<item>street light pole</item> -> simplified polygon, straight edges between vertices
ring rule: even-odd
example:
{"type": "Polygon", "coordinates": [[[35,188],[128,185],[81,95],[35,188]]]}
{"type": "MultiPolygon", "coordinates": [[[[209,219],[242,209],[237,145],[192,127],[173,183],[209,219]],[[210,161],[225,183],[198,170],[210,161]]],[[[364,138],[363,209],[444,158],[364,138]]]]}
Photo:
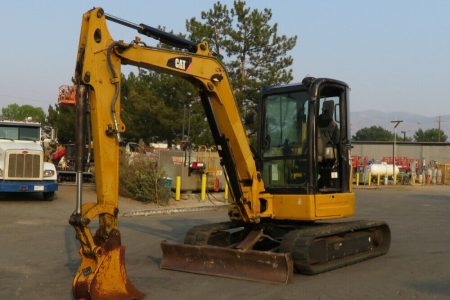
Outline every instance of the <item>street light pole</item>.
{"type": "MultiPolygon", "coordinates": [[[[184,141],[185,137],[185,126],[186,110],[186,104],[184,104],[183,109],[183,116],[182,131],[182,135],[181,140],[184,141]]],[[[186,94],[188,101],[188,103],[190,103],[191,99],[192,94],[191,92],[187,92],[186,94]]],[[[189,136],[189,131],[188,134],[189,136]]]]}
{"type": "Polygon", "coordinates": [[[190,127],[191,121],[190,123],[191,119],[191,110],[192,104],[189,104],[188,115],[188,121],[187,136],[187,140],[190,145],[190,127]]]}
{"type": "Polygon", "coordinates": [[[396,184],[395,167],[395,156],[396,138],[396,129],[401,122],[403,122],[403,120],[395,120],[390,122],[393,123],[394,127],[394,135],[393,152],[393,182],[394,186],[396,184]]]}
{"type": "Polygon", "coordinates": [[[406,139],[406,131],[401,131],[401,132],[403,135],[403,140],[405,143],[406,139]]]}
{"type": "Polygon", "coordinates": [[[186,105],[184,105],[183,108],[183,115],[182,130],[182,135],[181,139],[183,142],[185,135],[185,121],[186,109],[186,105]]]}

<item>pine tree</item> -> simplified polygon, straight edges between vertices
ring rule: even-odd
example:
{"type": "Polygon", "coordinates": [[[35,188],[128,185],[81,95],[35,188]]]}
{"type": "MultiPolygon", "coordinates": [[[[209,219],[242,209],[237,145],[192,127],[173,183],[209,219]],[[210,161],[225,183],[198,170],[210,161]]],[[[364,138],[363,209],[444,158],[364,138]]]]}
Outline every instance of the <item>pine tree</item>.
{"type": "MultiPolygon", "coordinates": [[[[294,60],[286,53],[296,45],[296,37],[278,36],[277,31],[277,24],[270,25],[272,14],[268,8],[262,11],[249,9],[243,1],[235,1],[232,10],[217,1],[209,11],[201,12],[201,22],[193,18],[186,21],[187,30],[190,34],[190,39],[196,41],[207,40],[210,48],[225,65],[230,77],[238,104],[240,108],[254,106],[259,97],[258,93],[262,86],[275,84],[288,83],[292,78],[292,72],[289,68],[294,60]]],[[[167,141],[170,146],[174,142],[182,140],[183,118],[186,137],[190,120],[189,134],[191,143],[199,145],[212,145],[212,137],[200,102],[192,86],[186,81],[178,77],[141,69],[138,75],[130,74],[122,80],[122,102],[121,116],[126,126],[124,137],[135,141],[142,139],[146,142],[167,141]]],[[[160,43],[159,47],[168,48],[172,47],[160,43]]]]}
{"type": "MultiPolygon", "coordinates": [[[[130,140],[137,141],[141,139],[147,143],[165,141],[171,146],[174,142],[182,139],[183,111],[192,101],[193,89],[191,85],[186,81],[180,78],[165,74],[141,70],[137,77],[133,72],[122,79],[122,102],[121,116],[126,126],[126,130],[124,137],[130,140]]],[[[194,134],[196,125],[192,124],[192,129],[194,134]]],[[[185,119],[185,126],[187,126],[187,119],[185,119]]]]}
{"type": "Polygon", "coordinates": [[[273,14],[270,9],[259,10],[247,7],[245,1],[235,1],[231,9],[217,1],[209,11],[201,13],[202,22],[192,18],[186,22],[186,27],[193,40],[206,40],[210,42],[210,47],[223,61],[228,71],[235,94],[236,100],[241,110],[249,106],[255,106],[258,100],[258,92],[264,86],[288,83],[293,79],[291,67],[294,59],[286,53],[296,46],[297,37],[288,37],[284,35],[278,35],[278,24],[269,24],[273,14]]]}
{"type": "Polygon", "coordinates": [[[48,113],[46,123],[57,130],[57,137],[59,142],[65,144],[74,142],[75,132],[75,125],[76,111],[74,106],[61,105],[55,104],[55,107],[50,105],[48,109],[48,113]]]}

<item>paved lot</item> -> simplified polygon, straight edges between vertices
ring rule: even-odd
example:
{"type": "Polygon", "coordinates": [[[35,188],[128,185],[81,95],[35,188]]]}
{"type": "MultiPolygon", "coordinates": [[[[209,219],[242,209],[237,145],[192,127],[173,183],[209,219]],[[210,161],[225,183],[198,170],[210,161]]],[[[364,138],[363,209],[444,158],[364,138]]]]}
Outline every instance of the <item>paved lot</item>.
{"type": "MultiPolygon", "coordinates": [[[[163,270],[158,267],[161,255],[159,244],[162,239],[181,241],[187,229],[196,224],[226,220],[226,210],[182,214],[124,217],[120,218],[120,227],[127,252],[126,259],[128,272],[134,284],[147,294],[147,299],[343,299],[450,299],[450,186],[360,190],[356,191],[358,201],[356,218],[383,219],[390,224],[392,232],[392,245],[388,255],[351,266],[315,276],[296,275],[290,285],[278,285],[249,282],[163,270]]],[[[62,186],[55,201],[47,202],[40,200],[38,196],[24,197],[1,196],[0,201],[0,234],[2,238],[0,261],[0,299],[71,299],[70,289],[72,276],[79,264],[78,243],[74,237],[74,232],[67,222],[69,216],[74,207],[74,186],[62,186]]],[[[149,207],[128,199],[122,199],[120,205],[121,212],[147,208],[149,207]]],[[[95,193],[92,187],[85,188],[85,200],[95,199],[95,193]]]]}

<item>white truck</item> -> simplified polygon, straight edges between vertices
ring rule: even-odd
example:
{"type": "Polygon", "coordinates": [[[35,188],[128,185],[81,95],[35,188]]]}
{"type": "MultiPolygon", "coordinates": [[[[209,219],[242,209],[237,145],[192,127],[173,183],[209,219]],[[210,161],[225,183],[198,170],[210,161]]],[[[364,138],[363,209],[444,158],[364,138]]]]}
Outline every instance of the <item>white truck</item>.
{"type": "Polygon", "coordinates": [[[44,161],[44,151],[41,142],[41,127],[39,123],[0,120],[0,193],[7,192],[37,192],[42,193],[44,200],[53,200],[55,191],[58,190],[57,176],[56,169],[53,163],[44,161]]]}

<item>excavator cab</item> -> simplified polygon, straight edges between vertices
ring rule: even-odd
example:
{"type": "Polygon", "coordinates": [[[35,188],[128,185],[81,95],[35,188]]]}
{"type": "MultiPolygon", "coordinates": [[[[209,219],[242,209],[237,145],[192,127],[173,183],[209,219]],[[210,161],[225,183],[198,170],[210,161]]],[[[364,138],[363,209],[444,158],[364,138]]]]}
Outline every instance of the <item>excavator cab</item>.
{"type": "Polygon", "coordinates": [[[272,194],[305,194],[349,192],[349,154],[347,102],[348,87],[345,83],[331,79],[321,79],[307,78],[300,84],[283,86],[269,87],[262,91],[262,99],[259,106],[260,111],[258,138],[258,166],[265,183],[266,191],[272,194]]]}

